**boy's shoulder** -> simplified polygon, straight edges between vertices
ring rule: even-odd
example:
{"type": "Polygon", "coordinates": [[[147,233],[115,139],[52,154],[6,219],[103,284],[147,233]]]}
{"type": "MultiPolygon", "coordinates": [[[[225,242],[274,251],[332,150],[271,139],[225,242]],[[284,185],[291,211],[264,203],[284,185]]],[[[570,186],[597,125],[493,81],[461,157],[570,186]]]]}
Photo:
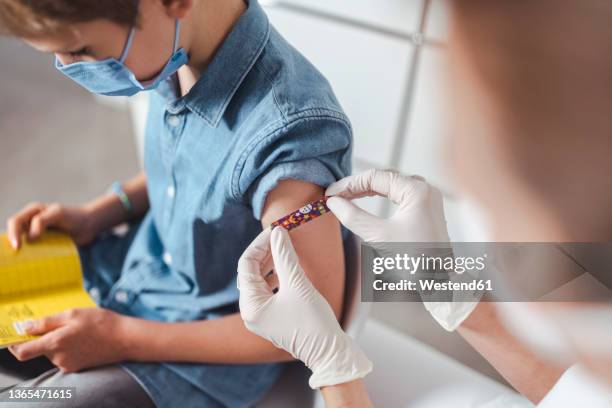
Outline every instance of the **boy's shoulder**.
{"type": "Polygon", "coordinates": [[[245,80],[246,87],[250,88],[250,81],[257,82],[261,93],[262,101],[268,95],[272,97],[275,106],[281,116],[288,120],[294,119],[309,113],[329,116],[347,120],[342,108],[334,93],[330,84],[321,72],[270,25],[269,38],[260,56],[255,63],[250,74],[245,80]]]}
{"type": "Polygon", "coordinates": [[[240,129],[247,129],[250,136],[266,127],[291,123],[305,117],[316,116],[344,122],[349,129],[349,122],[329,83],[321,73],[273,27],[264,11],[256,0],[250,0],[248,8],[236,24],[216,53],[206,70],[185,98],[184,104],[216,130],[222,121],[231,127],[234,136],[240,136],[240,129]]]}

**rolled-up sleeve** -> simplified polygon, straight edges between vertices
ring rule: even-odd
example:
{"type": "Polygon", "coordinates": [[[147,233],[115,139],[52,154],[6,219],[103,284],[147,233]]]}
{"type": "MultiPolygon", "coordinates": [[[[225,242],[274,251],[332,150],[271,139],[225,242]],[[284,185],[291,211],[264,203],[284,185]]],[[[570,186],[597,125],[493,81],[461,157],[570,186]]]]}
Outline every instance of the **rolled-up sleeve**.
{"type": "Polygon", "coordinates": [[[299,115],[292,120],[278,126],[270,132],[257,138],[244,150],[235,172],[233,189],[236,196],[250,205],[255,218],[260,220],[268,193],[274,189],[281,180],[297,180],[315,184],[324,188],[335,181],[350,174],[351,163],[352,132],[349,122],[343,114],[332,111],[314,110],[299,115]]]}

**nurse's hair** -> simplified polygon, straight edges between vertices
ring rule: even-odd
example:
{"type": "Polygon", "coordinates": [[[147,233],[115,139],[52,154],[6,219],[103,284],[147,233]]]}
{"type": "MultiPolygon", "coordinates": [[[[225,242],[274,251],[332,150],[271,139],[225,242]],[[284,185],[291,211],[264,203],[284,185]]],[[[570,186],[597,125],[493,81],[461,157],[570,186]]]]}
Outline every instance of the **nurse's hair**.
{"type": "Polygon", "coordinates": [[[101,19],[125,26],[137,25],[139,0],[0,0],[0,29],[1,33],[23,38],[34,38],[61,33],[65,31],[67,25],[78,23],[83,23],[101,19]]]}

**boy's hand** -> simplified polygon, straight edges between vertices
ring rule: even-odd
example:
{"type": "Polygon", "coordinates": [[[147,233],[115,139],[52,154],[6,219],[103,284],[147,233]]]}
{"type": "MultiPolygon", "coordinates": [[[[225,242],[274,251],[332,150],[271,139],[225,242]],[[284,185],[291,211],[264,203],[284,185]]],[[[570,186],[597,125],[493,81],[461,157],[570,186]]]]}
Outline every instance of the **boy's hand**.
{"type": "Polygon", "coordinates": [[[94,239],[96,232],[93,226],[93,216],[91,211],[83,207],[67,207],[57,204],[31,203],[9,219],[7,223],[7,234],[13,248],[16,250],[20,248],[22,236],[25,234],[30,241],[40,236],[43,232],[51,227],[68,233],[78,245],[85,245],[89,243],[94,239]]]}
{"type": "Polygon", "coordinates": [[[9,347],[10,352],[20,361],[25,361],[44,355],[64,373],[75,372],[83,369],[120,362],[126,359],[126,349],[122,341],[124,317],[109,310],[98,308],[89,309],[75,309],[38,320],[32,322],[32,326],[27,329],[27,334],[42,335],[40,338],[9,347]]]}

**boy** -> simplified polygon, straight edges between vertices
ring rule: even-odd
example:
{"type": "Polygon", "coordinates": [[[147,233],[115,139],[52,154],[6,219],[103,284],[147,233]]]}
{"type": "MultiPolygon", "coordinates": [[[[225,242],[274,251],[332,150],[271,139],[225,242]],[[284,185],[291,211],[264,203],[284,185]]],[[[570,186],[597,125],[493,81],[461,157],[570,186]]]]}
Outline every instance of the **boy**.
{"type": "MultiPolygon", "coordinates": [[[[272,28],[256,0],[109,0],[94,2],[87,0],[0,0],[0,27],[41,51],[56,54],[56,68],[91,92],[109,95],[129,95],[152,88],[145,144],[145,172],[126,183],[113,185],[113,191],[80,208],[32,203],[8,221],[8,234],[17,251],[24,233],[33,240],[49,227],[67,231],[80,246],[87,290],[102,308],[71,311],[34,322],[28,331],[42,337],[10,348],[20,362],[44,355],[58,368],[19,385],[76,387],[76,406],[136,406],[185,407],[250,406],[258,400],[277,379],[280,361],[289,359],[288,355],[246,330],[237,312],[236,263],[244,249],[262,229],[281,216],[321,196],[326,185],[350,173],[351,128],[325,79],[272,28]],[[101,233],[129,219],[132,227],[124,237],[101,233]]],[[[340,227],[335,217],[322,217],[295,231],[292,236],[308,274],[340,317],[343,292],[344,272],[340,227]]]]}

